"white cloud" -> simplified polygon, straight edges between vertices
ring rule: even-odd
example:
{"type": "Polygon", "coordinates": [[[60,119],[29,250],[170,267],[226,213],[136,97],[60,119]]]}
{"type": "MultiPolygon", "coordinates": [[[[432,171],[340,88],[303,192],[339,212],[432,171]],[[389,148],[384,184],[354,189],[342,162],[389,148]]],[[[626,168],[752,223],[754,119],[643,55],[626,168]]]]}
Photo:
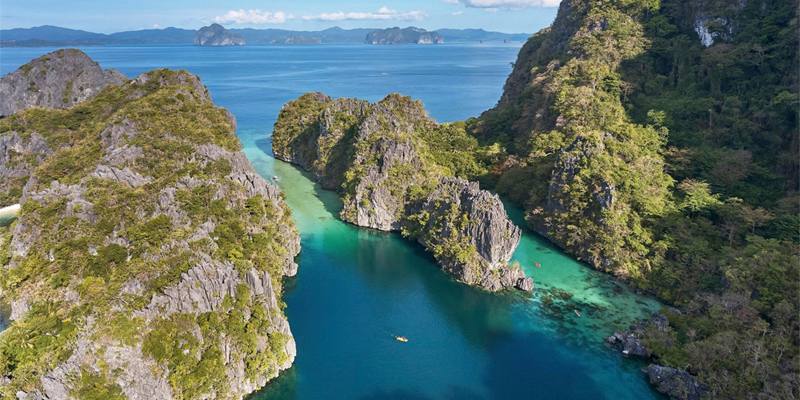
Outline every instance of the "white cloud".
{"type": "Polygon", "coordinates": [[[464,14],[464,12],[462,11],[456,11],[451,13],[452,16],[459,16],[464,14]]]}
{"type": "Polygon", "coordinates": [[[402,12],[383,6],[375,12],[340,12],[323,13],[316,15],[307,15],[302,17],[303,20],[332,21],[357,20],[390,20],[413,21],[418,21],[423,19],[428,16],[424,12],[416,10],[412,11],[402,12]]]}
{"type": "Polygon", "coordinates": [[[292,18],[292,16],[282,11],[277,11],[273,12],[256,9],[246,10],[240,9],[238,10],[230,10],[225,14],[214,18],[214,21],[221,24],[251,24],[255,25],[274,24],[281,24],[292,18]]]}
{"type": "Polygon", "coordinates": [[[452,4],[462,4],[467,7],[473,8],[496,9],[500,8],[509,9],[516,9],[534,7],[556,7],[560,4],[561,0],[443,0],[447,3],[452,4]]]}

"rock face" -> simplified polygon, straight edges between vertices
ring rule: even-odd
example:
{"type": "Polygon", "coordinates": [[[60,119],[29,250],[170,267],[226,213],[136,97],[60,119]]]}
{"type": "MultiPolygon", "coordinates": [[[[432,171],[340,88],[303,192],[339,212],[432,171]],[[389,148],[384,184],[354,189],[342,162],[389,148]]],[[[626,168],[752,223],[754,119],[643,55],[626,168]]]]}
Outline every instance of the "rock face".
{"type": "Polygon", "coordinates": [[[245,44],[245,39],[242,37],[227,30],[222,26],[216,23],[199,29],[195,37],[194,44],[202,46],[240,46],[245,44]]]}
{"type": "MultiPolygon", "coordinates": [[[[709,47],[718,42],[731,42],[740,29],[738,25],[740,14],[749,3],[745,0],[730,2],[717,2],[705,0],[677,3],[678,8],[674,11],[678,14],[677,22],[685,24],[691,24],[691,28],[696,34],[701,43],[705,47],[709,47]]],[[[689,30],[690,26],[683,26],[684,29],[689,30]]]]}
{"type": "Polygon", "coordinates": [[[606,342],[620,350],[623,355],[630,356],[639,357],[647,359],[651,357],[651,351],[647,348],[643,342],[648,330],[653,330],[660,333],[666,332],[670,326],[668,320],[664,315],[657,313],[648,320],[637,323],[631,326],[628,331],[622,332],[616,332],[607,338],[606,342]]]}
{"type": "MultiPolygon", "coordinates": [[[[649,378],[649,382],[657,390],[673,399],[684,400],[698,400],[704,397],[708,390],[706,386],[702,384],[691,374],[684,370],[656,364],[651,364],[643,370],[649,378]]],[[[669,335],[669,320],[662,314],[656,313],[648,320],[637,323],[631,326],[629,330],[624,332],[617,332],[605,339],[607,343],[620,350],[623,355],[642,358],[648,361],[653,355],[651,350],[646,347],[644,340],[648,337],[669,335]]]]}
{"type": "Polygon", "coordinates": [[[521,230],[508,219],[499,197],[479,188],[478,183],[447,177],[442,179],[414,214],[413,229],[419,233],[418,241],[427,248],[431,249],[444,270],[454,276],[460,281],[492,291],[496,291],[513,287],[525,291],[532,291],[532,280],[526,276],[520,268],[511,268],[507,265],[521,238],[521,230]]]}
{"type": "Polygon", "coordinates": [[[16,131],[0,136],[0,203],[4,206],[16,203],[22,195],[22,188],[27,181],[33,168],[44,160],[52,151],[44,138],[36,132],[25,138],[16,131]]]}
{"type": "Polygon", "coordinates": [[[8,116],[19,111],[33,107],[54,108],[69,108],[96,95],[104,88],[110,85],[118,85],[128,79],[115,70],[104,70],[84,53],[76,49],[65,49],[49,53],[26,64],[14,72],[0,79],[0,117],[8,116]]]}
{"type": "Polygon", "coordinates": [[[702,398],[707,391],[706,387],[698,382],[695,377],[683,370],[651,364],[645,370],[650,382],[658,391],[667,395],[672,399],[683,400],[698,400],[702,398]]]}
{"type": "Polygon", "coordinates": [[[353,99],[335,99],[313,92],[287,104],[281,112],[272,137],[274,152],[277,158],[294,163],[311,172],[324,187],[340,191],[343,199],[342,219],[356,225],[386,231],[401,231],[403,235],[417,241],[430,251],[444,270],[462,282],[492,291],[513,287],[531,291],[533,282],[518,268],[508,266],[508,262],[520,240],[521,232],[507,217],[499,197],[479,188],[478,184],[448,176],[430,155],[425,133],[444,128],[428,117],[421,104],[408,98],[393,94],[375,104],[353,99]]]}
{"type": "Polygon", "coordinates": [[[399,44],[439,44],[444,43],[444,38],[436,32],[430,32],[420,28],[412,27],[403,28],[395,27],[368,33],[364,43],[376,45],[399,44]]]}
{"type": "MultiPolygon", "coordinates": [[[[296,353],[295,343],[281,306],[282,278],[296,274],[299,238],[278,189],[260,178],[241,151],[231,114],[214,106],[200,79],[187,73],[157,69],[118,86],[109,87],[70,110],[29,110],[0,120],[0,172],[4,176],[3,198],[23,205],[16,222],[0,231],[0,300],[12,304],[12,322],[0,337],[0,397],[24,399],[64,399],[91,396],[137,399],[200,399],[241,398],[261,387],[291,365],[296,353]]],[[[63,76],[58,69],[42,73],[63,76]]]]}

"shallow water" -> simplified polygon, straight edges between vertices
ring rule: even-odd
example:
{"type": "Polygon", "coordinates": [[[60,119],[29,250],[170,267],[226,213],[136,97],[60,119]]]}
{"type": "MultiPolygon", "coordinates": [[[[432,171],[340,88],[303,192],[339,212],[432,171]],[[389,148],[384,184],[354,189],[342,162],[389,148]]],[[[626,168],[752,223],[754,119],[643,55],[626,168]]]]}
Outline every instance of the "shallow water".
{"type": "MultiPolygon", "coordinates": [[[[240,138],[247,156],[266,179],[277,175],[302,237],[299,275],[287,283],[286,310],[300,351],[293,367],[252,399],[472,399],[497,398],[578,399],[656,399],[639,370],[640,364],[622,357],[603,346],[603,337],[658,308],[658,304],[569,258],[536,235],[526,232],[514,257],[536,281],[535,294],[489,294],[452,282],[420,247],[394,235],[361,229],[343,223],[336,218],[340,202],[335,194],[321,189],[294,167],[271,157],[269,134],[281,105],[307,91],[322,91],[333,96],[354,96],[374,101],[395,90],[423,100],[432,116],[443,122],[475,116],[495,103],[519,48],[510,45],[444,46],[318,46],[213,48],[185,46],[123,47],[90,47],[83,50],[104,66],[116,68],[130,76],[158,67],[183,68],[201,76],[217,103],[230,109],[238,119],[240,138]],[[409,343],[397,343],[393,335],[407,335],[409,343]]],[[[4,74],[50,49],[0,48],[0,73],[4,74]]],[[[507,206],[515,221],[521,223],[521,211],[507,206]]]]}

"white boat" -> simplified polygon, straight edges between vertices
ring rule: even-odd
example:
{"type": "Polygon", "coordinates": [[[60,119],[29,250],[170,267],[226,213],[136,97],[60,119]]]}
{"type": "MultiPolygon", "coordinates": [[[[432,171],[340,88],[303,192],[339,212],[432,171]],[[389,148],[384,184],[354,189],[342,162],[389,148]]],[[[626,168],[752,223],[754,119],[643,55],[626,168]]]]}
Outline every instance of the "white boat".
{"type": "Polygon", "coordinates": [[[1,208],[0,209],[0,219],[5,219],[15,217],[19,212],[21,208],[21,204],[16,204],[9,206],[1,208]]]}

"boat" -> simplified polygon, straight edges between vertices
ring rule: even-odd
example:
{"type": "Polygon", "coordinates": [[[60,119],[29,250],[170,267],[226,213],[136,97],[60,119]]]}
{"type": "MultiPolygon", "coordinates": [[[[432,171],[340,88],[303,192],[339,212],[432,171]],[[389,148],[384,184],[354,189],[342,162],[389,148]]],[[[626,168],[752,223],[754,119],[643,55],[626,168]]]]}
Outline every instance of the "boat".
{"type": "Polygon", "coordinates": [[[395,339],[400,342],[407,343],[409,341],[407,337],[403,336],[395,336],[395,339]]]}
{"type": "Polygon", "coordinates": [[[9,206],[0,208],[0,226],[5,226],[11,223],[16,217],[19,212],[20,212],[21,208],[20,204],[16,204],[9,206]]]}
{"type": "Polygon", "coordinates": [[[579,310],[578,312],[577,308],[575,311],[574,309],[575,314],[579,317],[581,317],[582,316],[580,312],[579,310]]]}
{"type": "Polygon", "coordinates": [[[274,181],[279,181],[279,180],[278,176],[273,176],[272,179],[274,181]]]}

